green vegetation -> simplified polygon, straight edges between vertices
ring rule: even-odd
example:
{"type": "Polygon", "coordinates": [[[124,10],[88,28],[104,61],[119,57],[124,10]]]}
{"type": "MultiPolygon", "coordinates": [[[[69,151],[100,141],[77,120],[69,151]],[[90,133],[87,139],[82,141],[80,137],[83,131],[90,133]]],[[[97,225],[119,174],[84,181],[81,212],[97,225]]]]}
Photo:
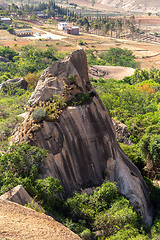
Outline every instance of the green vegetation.
{"type": "Polygon", "coordinates": [[[4,29],[2,30],[8,29],[9,25],[4,23],[0,20],[0,29],[4,29]]]}
{"type": "Polygon", "coordinates": [[[104,65],[119,66],[130,67],[134,68],[138,68],[140,64],[138,64],[140,63],[135,61],[135,57],[131,51],[126,49],[122,49],[117,47],[115,48],[111,48],[107,51],[102,52],[102,53],[97,56],[96,57],[95,50],[86,50],[87,59],[88,65],[104,65]]]}
{"type": "Polygon", "coordinates": [[[20,50],[21,54],[15,51],[8,47],[6,47],[0,46],[0,56],[5,57],[9,59],[11,63],[9,64],[2,62],[0,62],[0,82],[2,82],[10,78],[21,77],[26,75],[29,73],[39,72],[41,71],[53,63],[58,58],[55,56],[56,52],[53,47],[49,47],[45,50],[43,50],[32,45],[25,45],[27,46],[23,46],[20,50]]]}
{"type": "Polygon", "coordinates": [[[12,23],[13,27],[17,29],[31,28],[32,28],[31,24],[21,20],[22,21],[18,20],[13,20],[12,23]]]}
{"type": "Polygon", "coordinates": [[[45,213],[45,212],[44,208],[39,205],[38,203],[33,200],[29,203],[27,204],[25,204],[25,206],[34,210],[41,213],[45,213]]]}
{"type": "Polygon", "coordinates": [[[41,101],[37,103],[38,104],[34,106],[29,109],[31,113],[31,117],[38,123],[45,119],[47,121],[58,121],[63,109],[67,106],[63,98],[58,95],[54,95],[52,99],[51,97],[50,100],[46,101],[41,101]]]}
{"type": "Polygon", "coordinates": [[[102,60],[106,60],[106,62],[113,66],[122,66],[135,68],[138,67],[138,63],[134,61],[135,57],[133,55],[132,51],[126,49],[122,49],[117,47],[118,48],[110,48],[107,52],[103,53],[102,52],[99,56],[102,60]]]}
{"type": "MultiPolygon", "coordinates": [[[[17,123],[21,122],[23,118],[18,115],[24,112],[24,106],[28,100],[31,94],[31,92],[22,90],[23,89],[17,89],[17,93],[13,95],[12,94],[2,93],[0,95],[0,137],[1,143],[5,142],[10,136],[14,129],[17,124],[17,123]]],[[[15,88],[14,91],[16,90],[15,88]]]]}
{"type": "Polygon", "coordinates": [[[159,163],[160,157],[159,153],[160,151],[160,140],[159,136],[160,132],[160,100],[159,96],[160,92],[160,71],[154,68],[149,71],[143,70],[139,71],[136,68],[134,75],[126,78],[122,81],[118,81],[113,79],[103,80],[102,79],[96,80],[92,80],[92,82],[106,108],[109,112],[112,117],[126,124],[131,134],[129,139],[135,144],[132,146],[126,146],[122,144],[121,145],[122,148],[130,158],[138,167],[144,175],[153,179],[159,179],[160,175],[160,167],[159,163]]]}
{"type": "Polygon", "coordinates": [[[53,208],[57,201],[61,202],[61,200],[58,200],[58,194],[64,191],[60,185],[59,181],[53,177],[49,177],[43,180],[39,179],[39,175],[43,170],[43,165],[45,161],[47,155],[47,151],[44,149],[40,150],[37,146],[31,146],[26,143],[22,144],[14,144],[7,148],[7,153],[0,154],[0,194],[2,194],[14,187],[20,184],[24,186],[24,187],[31,196],[37,199],[37,201],[41,201],[44,208],[48,210],[53,208]]]}
{"type": "MultiPolygon", "coordinates": [[[[144,225],[139,217],[133,210],[127,199],[117,193],[116,184],[107,182],[103,183],[102,186],[95,189],[91,195],[74,193],[73,196],[63,201],[59,198],[59,194],[64,191],[57,179],[49,178],[43,180],[38,177],[43,168],[47,154],[46,150],[41,150],[26,143],[20,144],[15,144],[10,147],[6,145],[7,151],[0,154],[0,194],[21,183],[27,191],[36,201],[40,202],[45,210],[51,213],[66,226],[76,233],[80,235],[83,240],[90,240],[94,239],[99,240],[106,239],[110,240],[123,239],[158,239],[160,232],[160,208],[159,204],[160,192],[160,188],[154,186],[151,180],[160,178],[160,113],[160,71],[154,68],[149,71],[136,69],[133,76],[124,78],[124,80],[119,81],[112,79],[105,80],[101,79],[97,80],[92,79],[92,82],[102,101],[112,117],[126,124],[131,134],[129,139],[134,143],[131,147],[121,144],[122,149],[137,166],[143,175],[148,186],[151,196],[151,200],[155,209],[155,217],[153,226],[150,229],[144,225]]],[[[24,76],[28,84],[28,91],[17,88],[9,87],[0,93],[0,132],[1,150],[3,144],[7,141],[17,124],[21,122],[22,118],[17,115],[24,112],[23,108],[36,85],[42,70],[58,59],[64,57],[67,53],[56,52],[54,48],[50,45],[46,45],[45,51],[32,45],[27,45],[15,51],[8,47],[0,46],[0,56],[6,57],[10,60],[10,64],[0,62],[0,83],[10,78],[24,76]]],[[[34,137],[28,134],[28,129],[32,128],[32,132],[38,131],[41,127],[41,123],[43,119],[50,121],[58,121],[63,109],[68,105],[74,106],[89,103],[95,93],[84,93],[82,88],[75,81],[76,76],[68,76],[68,81],[63,90],[65,98],[71,92],[74,84],[79,91],[72,100],[67,102],[62,98],[55,96],[47,101],[40,102],[36,105],[31,107],[30,110],[32,124],[26,121],[24,125],[24,136],[25,140],[34,137]]],[[[87,50],[86,53],[89,64],[116,65],[137,67],[132,52],[118,48],[112,48],[108,51],[96,57],[96,51],[87,50]]],[[[31,203],[28,207],[39,210],[38,205],[31,203]]],[[[89,82],[85,86],[88,91],[92,90],[89,82]]]]}
{"type": "Polygon", "coordinates": [[[79,40],[78,44],[80,45],[84,45],[83,41],[81,40],[79,40]]]}

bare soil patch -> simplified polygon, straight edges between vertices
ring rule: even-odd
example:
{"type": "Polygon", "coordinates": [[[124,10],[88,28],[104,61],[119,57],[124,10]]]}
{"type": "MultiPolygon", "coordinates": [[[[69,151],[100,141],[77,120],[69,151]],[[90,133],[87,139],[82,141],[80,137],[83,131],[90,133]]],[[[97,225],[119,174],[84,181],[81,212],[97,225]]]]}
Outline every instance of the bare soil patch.
{"type": "Polygon", "coordinates": [[[100,77],[107,79],[111,78],[119,80],[122,80],[124,77],[133,75],[135,70],[136,69],[131,68],[115,66],[102,66],[94,65],[90,67],[89,68],[89,77],[93,77],[94,79],[98,79],[100,77]]]}
{"type": "Polygon", "coordinates": [[[18,240],[28,240],[26,239],[39,240],[79,240],[82,239],[61,224],[56,221],[52,218],[44,214],[40,213],[37,212],[33,210],[12,202],[0,200],[0,239],[9,238],[7,239],[18,240]]]}

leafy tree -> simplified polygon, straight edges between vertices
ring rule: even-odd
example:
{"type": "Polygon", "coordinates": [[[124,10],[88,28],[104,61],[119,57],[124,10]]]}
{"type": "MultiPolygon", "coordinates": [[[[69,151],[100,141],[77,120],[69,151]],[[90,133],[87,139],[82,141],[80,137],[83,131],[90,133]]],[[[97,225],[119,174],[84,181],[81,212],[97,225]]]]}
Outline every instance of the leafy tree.
{"type": "Polygon", "coordinates": [[[115,48],[110,48],[107,52],[103,53],[102,53],[99,55],[101,59],[103,59],[111,65],[118,66],[133,67],[134,69],[137,65],[138,64],[134,61],[135,57],[134,57],[132,52],[130,50],[124,49],[122,49],[117,47],[115,48]]]}
{"type": "Polygon", "coordinates": [[[94,6],[95,2],[95,0],[92,0],[92,6],[94,6]]]}
{"type": "Polygon", "coordinates": [[[1,154],[0,157],[0,172],[3,176],[4,172],[9,172],[15,176],[25,178],[25,177],[29,177],[34,180],[37,178],[39,173],[40,173],[41,167],[45,160],[47,155],[47,151],[43,149],[44,150],[39,150],[39,148],[34,146],[29,146],[31,145],[25,143],[23,144],[14,144],[9,148],[9,152],[6,154],[1,154]]]}
{"type": "Polygon", "coordinates": [[[15,51],[11,48],[8,46],[0,46],[0,56],[7,58],[12,61],[13,61],[13,59],[14,57],[19,55],[19,53],[15,51]]]}
{"type": "Polygon", "coordinates": [[[63,192],[63,189],[58,179],[51,177],[44,179],[39,179],[39,175],[43,170],[43,165],[47,156],[47,150],[43,149],[41,150],[35,146],[31,146],[26,143],[21,144],[14,144],[8,148],[7,153],[0,154],[0,192],[1,194],[20,184],[24,186],[24,187],[31,196],[35,198],[36,197],[38,201],[41,201],[42,205],[48,210],[53,211],[54,205],[58,206],[59,203],[61,206],[61,200],[58,198],[58,194],[63,192]]]}
{"type": "Polygon", "coordinates": [[[14,28],[13,27],[9,27],[7,30],[10,34],[14,34],[15,32],[14,28]]]}

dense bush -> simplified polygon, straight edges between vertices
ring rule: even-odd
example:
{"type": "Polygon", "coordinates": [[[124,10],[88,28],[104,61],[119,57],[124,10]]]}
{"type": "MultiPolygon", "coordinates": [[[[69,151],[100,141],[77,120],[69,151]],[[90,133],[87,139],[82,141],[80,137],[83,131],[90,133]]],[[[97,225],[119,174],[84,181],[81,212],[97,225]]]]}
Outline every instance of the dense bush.
{"type": "Polygon", "coordinates": [[[21,178],[29,177],[35,180],[38,176],[40,172],[41,168],[41,166],[44,162],[46,158],[47,155],[47,151],[43,149],[44,150],[39,150],[39,148],[34,146],[29,146],[31,145],[25,143],[23,144],[13,144],[9,149],[8,153],[6,154],[1,154],[0,157],[0,173],[3,174],[6,172],[10,172],[12,174],[17,177],[23,177],[21,178]]]}
{"type": "Polygon", "coordinates": [[[143,174],[153,178],[159,178],[160,170],[159,160],[160,158],[159,154],[160,150],[159,138],[160,130],[160,116],[159,111],[160,107],[160,85],[159,83],[160,79],[160,75],[159,70],[151,69],[150,71],[142,70],[141,71],[135,70],[134,75],[129,78],[119,81],[113,79],[99,80],[91,80],[96,90],[99,94],[102,101],[112,117],[122,122],[126,123],[127,127],[131,134],[129,139],[135,144],[132,146],[127,146],[121,145],[121,146],[125,152],[135,164],[136,164],[143,174]]]}
{"type": "Polygon", "coordinates": [[[54,207],[58,209],[58,206],[61,205],[61,201],[58,196],[58,194],[63,192],[63,189],[58,180],[51,177],[44,179],[39,179],[39,175],[43,170],[43,165],[46,159],[47,155],[47,150],[43,149],[41,150],[35,146],[31,146],[26,143],[22,144],[14,144],[7,149],[7,153],[0,154],[0,194],[1,194],[20,184],[25,188],[30,195],[38,201],[40,201],[47,211],[48,210],[53,211],[54,207]]]}
{"type": "MultiPolygon", "coordinates": [[[[117,192],[116,185],[113,183],[107,182],[102,184],[102,186],[97,188],[92,194],[88,196],[85,192],[81,194],[75,193],[73,197],[66,200],[65,205],[65,213],[66,217],[72,220],[70,223],[63,220],[63,223],[82,237],[82,239],[105,239],[109,236],[114,235],[120,236],[120,231],[125,235],[125,228],[128,232],[125,239],[129,239],[130,234],[134,231],[135,236],[140,234],[138,227],[142,230],[144,225],[138,224],[138,217],[130,205],[128,200],[122,196],[119,196],[117,192]],[[77,224],[82,227],[77,228],[77,224]]],[[[146,238],[144,234],[144,239],[146,238]]]]}
{"type": "Polygon", "coordinates": [[[134,68],[138,67],[138,63],[134,60],[135,58],[135,57],[132,52],[132,51],[126,49],[122,49],[117,47],[115,48],[110,48],[107,52],[103,53],[102,53],[98,56],[103,60],[104,60],[108,63],[113,66],[119,66],[130,67],[134,68]]]}
{"type": "Polygon", "coordinates": [[[22,121],[24,119],[18,115],[24,112],[24,106],[28,100],[31,94],[30,92],[22,90],[16,92],[16,95],[8,95],[6,92],[5,94],[1,93],[0,96],[0,135],[2,135],[0,143],[0,146],[3,141],[6,141],[13,131],[17,123],[22,121]]]}
{"type": "Polygon", "coordinates": [[[0,56],[8,58],[11,62],[10,64],[6,63],[0,63],[0,71],[1,69],[0,78],[0,83],[3,79],[2,76],[8,74],[9,71],[10,75],[10,78],[19,77],[27,75],[29,73],[39,72],[39,71],[43,70],[53,63],[58,58],[55,56],[56,52],[53,47],[48,47],[47,49],[43,50],[39,48],[32,45],[26,45],[20,48],[20,50],[21,54],[15,51],[8,47],[5,47],[1,46],[0,49],[0,56]]]}

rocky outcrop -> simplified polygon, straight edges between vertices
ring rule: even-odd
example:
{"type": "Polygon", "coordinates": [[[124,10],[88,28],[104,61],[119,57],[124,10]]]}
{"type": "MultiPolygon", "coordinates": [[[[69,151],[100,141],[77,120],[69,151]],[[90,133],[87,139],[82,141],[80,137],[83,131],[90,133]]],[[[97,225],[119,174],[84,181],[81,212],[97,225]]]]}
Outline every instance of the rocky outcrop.
{"type": "Polygon", "coordinates": [[[127,125],[126,125],[119,121],[114,119],[112,119],[112,121],[116,131],[116,137],[118,141],[118,142],[122,143],[126,145],[133,145],[133,144],[129,138],[130,134],[130,133],[127,128],[127,125]]]}
{"type": "Polygon", "coordinates": [[[90,66],[88,70],[89,76],[89,77],[93,77],[95,79],[103,78],[107,78],[108,73],[107,72],[100,69],[98,69],[94,66],[90,66]]]}
{"type": "Polygon", "coordinates": [[[25,81],[24,77],[20,78],[16,78],[7,80],[1,84],[0,85],[0,91],[3,90],[3,91],[7,91],[7,90],[10,85],[15,88],[15,87],[19,87],[26,90],[27,88],[28,83],[25,81]]]}
{"type": "Polygon", "coordinates": [[[32,144],[42,148],[47,149],[49,153],[41,177],[44,178],[51,176],[59,179],[65,191],[66,196],[74,191],[100,185],[103,181],[107,180],[116,182],[118,191],[126,196],[130,201],[135,210],[142,216],[145,222],[151,225],[152,221],[152,208],[150,202],[148,189],[139,171],[121,149],[118,144],[116,139],[115,130],[111,118],[106,110],[99,97],[95,92],[89,81],[87,67],[86,56],[84,50],[77,50],[64,59],[56,62],[46,69],[41,76],[36,88],[31,97],[26,107],[29,112],[24,122],[13,134],[12,141],[20,142],[26,139],[32,144]],[[63,96],[67,106],[60,110],[59,117],[51,121],[43,117],[39,123],[36,123],[31,114],[34,108],[45,106],[46,111],[49,111],[50,105],[49,99],[55,95],[63,96]],[[84,101],[86,94],[90,101],[84,101]],[[82,96],[77,103],[77,97],[82,96]],[[33,130],[36,124],[36,131],[33,130]]]}
{"type": "Polygon", "coordinates": [[[9,59],[8,59],[4,57],[0,56],[0,62],[9,63],[9,59]]]}
{"type": "Polygon", "coordinates": [[[131,76],[134,74],[135,69],[127,67],[115,66],[109,66],[93,65],[94,66],[90,66],[88,71],[89,75],[89,77],[91,77],[96,80],[100,78],[105,79],[110,79],[123,80],[124,77],[131,76]]]}
{"type": "Polygon", "coordinates": [[[5,200],[17,203],[21,205],[24,205],[32,202],[33,200],[27,192],[23,187],[22,185],[17,185],[19,186],[15,187],[9,191],[2,195],[0,197],[1,200],[5,200]]]}

